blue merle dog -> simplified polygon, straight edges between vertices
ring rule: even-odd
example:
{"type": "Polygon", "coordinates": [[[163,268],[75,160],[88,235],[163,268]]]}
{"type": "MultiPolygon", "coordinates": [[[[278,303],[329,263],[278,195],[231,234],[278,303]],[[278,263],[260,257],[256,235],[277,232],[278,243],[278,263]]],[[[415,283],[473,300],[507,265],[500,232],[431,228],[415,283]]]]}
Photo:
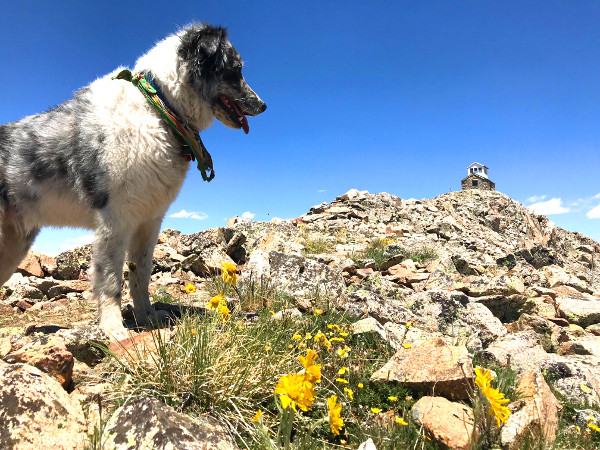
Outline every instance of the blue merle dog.
{"type": "MultiPolygon", "coordinates": [[[[98,303],[99,324],[114,340],[126,337],[121,314],[122,270],[126,253],[132,267],[129,282],[137,322],[144,323],[154,315],[148,293],[153,251],[164,215],[180,189],[190,165],[180,137],[132,83],[111,79],[125,68],[121,67],[76,92],[72,99],[48,111],[0,126],[0,284],[5,283],[26,254],[42,226],[81,227],[94,230],[92,274],[94,295],[98,303]]],[[[137,61],[134,70],[150,79],[172,114],[188,129],[198,132],[210,126],[214,117],[230,128],[248,130],[247,116],[257,115],[266,109],[266,105],[246,83],[242,75],[242,59],[228,40],[225,28],[197,24],[185,28],[161,41],[137,61]]]]}

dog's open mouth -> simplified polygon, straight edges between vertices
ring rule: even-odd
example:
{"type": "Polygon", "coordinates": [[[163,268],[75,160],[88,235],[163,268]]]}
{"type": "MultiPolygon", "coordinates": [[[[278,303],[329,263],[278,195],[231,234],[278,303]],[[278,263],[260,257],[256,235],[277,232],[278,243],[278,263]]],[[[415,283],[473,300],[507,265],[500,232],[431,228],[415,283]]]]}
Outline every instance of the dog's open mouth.
{"type": "Polygon", "coordinates": [[[224,108],[227,112],[234,122],[239,122],[240,126],[244,131],[247,135],[249,132],[249,125],[245,115],[241,110],[236,103],[224,95],[220,95],[220,100],[224,108]]]}

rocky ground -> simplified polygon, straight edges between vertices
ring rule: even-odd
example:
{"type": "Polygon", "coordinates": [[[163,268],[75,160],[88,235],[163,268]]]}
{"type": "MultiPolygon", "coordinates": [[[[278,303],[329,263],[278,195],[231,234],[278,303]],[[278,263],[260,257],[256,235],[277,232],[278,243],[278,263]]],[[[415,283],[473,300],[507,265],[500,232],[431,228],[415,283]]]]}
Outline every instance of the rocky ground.
{"type": "MultiPolygon", "coordinates": [[[[473,362],[514,369],[522,399],[509,404],[512,414],[500,433],[503,448],[518,449],[531,432],[549,445],[555,440],[561,410],[567,407],[576,412],[584,430],[590,417],[600,418],[600,243],[560,228],[501,193],[472,190],[445,194],[433,199],[406,200],[384,193],[374,194],[352,190],[331,202],[313,207],[307,214],[292,220],[275,219],[268,223],[233,218],[227,226],[185,236],[174,230],[164,230],[155,249],[151,291],[159,309],[174,310],[160,299],[183,296],[188,282],[200,289],[185,297],[188,305],[203,308],[210,295],[204,287],[220,270],[222,262],[236,263],[241,282],[266,280],[293,299],[299,314],[313,313],[316,297],[318,307],[342,310],[354,318],[353,333],[376,333],[398,353],[371,376],[371,382],[401,383],[425,394],[413,407],[412,416],[436,443],[454,448],[469,448],[470,435],[464,425],[471,408],[458,400],[467,398],[473,383],[473,362]]],[[[0,293],[0,448],[83,448],[89,440],[105,388],[95,372],[105,355],[96,347],[107,339],[94,325],[94,305],[90,291],[90,246],[51,257],[30,253],[0,293]]],[[[177,448],[237,448],[236,442],[216,418],[191,419],[152,399],[140,399],[113,411],[104,431],[106,448],[130,448],[131,439],[155,443],[146,448],[167,448],[176,434],[177,448]],[[138,411],[149,411],[146,422],[140,424],[138,411]]],[[[126,288],[123,314],[134,327],[126,288]]]]}

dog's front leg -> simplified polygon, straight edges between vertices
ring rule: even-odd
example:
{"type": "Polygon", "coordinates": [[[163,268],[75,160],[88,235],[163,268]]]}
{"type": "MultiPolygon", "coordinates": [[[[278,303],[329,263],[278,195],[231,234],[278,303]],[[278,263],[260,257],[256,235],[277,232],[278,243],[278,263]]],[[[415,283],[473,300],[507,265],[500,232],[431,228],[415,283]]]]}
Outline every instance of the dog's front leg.
{"type": "Polygon", "coordinates": [[[95,239],[93,245],[93,291],[98,303],[99,326],[114,340],[120,340],[128,337],[123,322],[121,311],[122,277],[122,271],[124,262],[125,252],[130,240],[130,235],[120,223],[105,214],[99,218],[98,224],[95,233],[95,239]]]}
{"type": "Polygon", "coordinates": [[[155,313],[153,308],[150,302],[148,290],[152,267],[152,260],[154,248],[156,245],[162,221],[162,216],[148,221],[142,224],[132,236],[128,256],[130,272],[129,273],[129,288],[134,304],[134,314],[137,322],[141,325],[146,325],[154,319],[155,313]]]}

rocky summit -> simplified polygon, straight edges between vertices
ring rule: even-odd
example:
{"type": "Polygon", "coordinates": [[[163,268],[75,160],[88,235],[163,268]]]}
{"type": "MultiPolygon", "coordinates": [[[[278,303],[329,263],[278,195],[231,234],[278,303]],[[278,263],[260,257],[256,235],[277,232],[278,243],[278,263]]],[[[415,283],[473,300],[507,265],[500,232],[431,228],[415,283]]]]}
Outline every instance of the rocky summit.
{"type": "MultiPolygon", "coordinates": [[[[336,310],[351,318],[353,335],[373,334],[390,346],[395,354],[370,375],[370,383],[398,383],[422,395],[411,415],[437,446],[466,449],[478,435],[470,402],[475,388],[474,366],[504,368],[513,373],[519,397],[507,405],[511,413],[498,438],[501,448],[518,449],[532,436],[550,446],[556,439],[562,410],[585,417],[579,426],[584,428],[600,410],[600,244],[578,233],[566,231],[498,191],[469,190],[449,193],[430,199],[404,199],[385,193],[372,194],[352,189],[329,203],[318,204],[299,218],[257,222],[235,217],[226,226],[184,236],[175,230],[163,230],[155,249],[151,288],[156,308],[175,315],[177,309],[164,298],[185,298],[187,308],[202,310],[211,295],[209,285],[225,261],[237,265],[240,285],[268,281],[272,289],[285,294],[293,302],[286,311],[273,311],[274,319],[301,317],[336,310]],[[189,283],[198,288],[192,293],[184,292],[189,283]]],[[[93,419],[98,419],[99,399],[108,396],[101,376],[94,377],[106,356],[99,348],[108,341],[95,324],[95,306],[91,293],[90,246],[49,257],[31,251],[0,292],[0,369],[6,374],[0,385],[0,448],[35,448],[43,437],[46,448],[83,448],[94,430],[93,419]]],[[[188,418],[163,403],[137,397],[136,402],[109,409],[106,440],[112,448],[127,448],[134,436],[149,434],[137,442],[150,442],[146,448],[237,448],[235,431],[217,417],[188,418]],[[153,423],[144,427],[140,417],[153,423]]],[[[124,315],[132,331],[131,341],[144,342],[144,332],[136,335],[125,279],[124,315]]],[[[176,330],[170,321],[171,331],[162,334],[167,341],[176,330]]],[[[112,348],[115,352],[132,344],[126,342],[112,348]]],[[[375,448],[374,442],[365,442],[365,448],[375,448]]]]}

